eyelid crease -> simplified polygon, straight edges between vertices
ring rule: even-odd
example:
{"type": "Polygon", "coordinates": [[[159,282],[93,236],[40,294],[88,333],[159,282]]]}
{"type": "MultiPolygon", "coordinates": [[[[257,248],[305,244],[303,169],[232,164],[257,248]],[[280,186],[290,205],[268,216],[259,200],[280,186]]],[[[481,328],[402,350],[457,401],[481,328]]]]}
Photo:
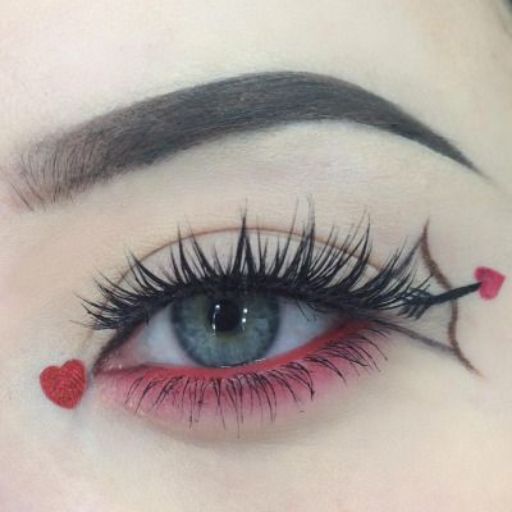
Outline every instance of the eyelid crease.
{"type": "MultiPolygon", "coordinates": [[[[317,236],[314,205],[311,197],[308,201],[308,212],[299,230],[297,206],[290,225],[288,229],[265,223],[255,222],[249,225],[247,206],[240,211],[240,219],[236,224],[210,229],[194,229],[188,223],[186,234],[182,232],[181,226],[178,224],[176,237],[139,256],[130,251],[125,252],[125,257],[129,264],[127,268],[117,276],[114,280],[101,273],[99,277],[109,283],[116,284],[123,282],[132,271],[136,263],[146,261],[162,250],[190,241],[194,242],[200,238],[221,233],[233,233],[240,232],[242,226],[249,233],[255,233],[258,238],[262,233],[266,236],[283,235],[292,240],[300,241],[312,227],[314,231],[314,244],[320,246],[328,245],[340,252],[346,249],[350,240],[351,244],[362,231],[365,225],[366,236],[370,239],[370,229],[371,221],[368,214],[364,214],[357,223],[352,223],[344,237],[338,237],[339,228],[333,224],[325,236],[317,236]]],[[[380,272],[386,264],[383,259],[379,265],[373,261],[373,251],[370,250],[368,266],[380,272]]],[[[420,244],[419,240],[409,250],[408,257],[403,259],[402,265],[406,266],[414,256],[420,244]]],[[[405,240],[397,251],[397,255],[406,252],[405,240]]],[[[96,280],[97,285],[101,284],[96,280]]]]}
{"type": "MultiPolygon", "coordinates": [[[[133,252],[128,252],[126,256],[128,260],[138,261],[142,262],[150,258],[159,252],[182,241],[185,242],[206,236],[215,235],[221,233],[240,232],[240,224],[236,225],[195,231],[190,230],[187,235],[180,235],[178,229],[178,237],[171,240],[137,257],[133,252]]],[[[293,238],[300,239],[302,234],[298,231],[292,231],[274,226],[264,227],[266,226],[258,223],[253,225],[247,225],[247,231],[253,233],[263,233],[270,236],[275,235],[291,235],[293,238]]],[[[126,279],[132,269],[130,265],[125,271],[120,274],[116,281],[120,282],[126,279]]],[[[324,245],[328,243],[329,235],[322,237],[317,237],[315,242],[319,245],[324,245]]],[[[383,267],[375,264],[371,264],[372,267],[378,270],[383,267]]]]}

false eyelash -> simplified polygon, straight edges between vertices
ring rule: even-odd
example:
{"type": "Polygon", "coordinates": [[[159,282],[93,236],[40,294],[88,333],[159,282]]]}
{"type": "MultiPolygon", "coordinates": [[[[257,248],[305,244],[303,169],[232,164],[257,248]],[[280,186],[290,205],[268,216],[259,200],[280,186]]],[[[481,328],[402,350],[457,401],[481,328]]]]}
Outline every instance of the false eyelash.
{"type": "Polygon", "coordinates": [[[230,256],[223,265],[215,249],[208,256],[194,235],[189,236],[192,251],[185,250],[185,240],[179,232],[177,244],[171,246],[169,266],[161,269],[161,278],[133,255],[130,259],[130,268],[135,282],[130,286],[120,285],[105,277],[97,284],[102,296],[100,301],[84,301],[84,307],[92,319],[92,328],[96,330],[112,329],[126,333],[169,303],[200,293],[212,295],[223,293],[274,293],[286,298],[298,301],[318,311],[343,311],[358,319],[374,319],[378,312],[394,310],[398,316],[419,318],[430,306],[455,299],[468,292],[462,287],[439,295],[429,293],[429,278],[414,286],[415,271],[414,258],[418,247],[406,252],[402,249],[395,252],[377,274],[368,279],[367,274],[371,258],[370,223],[361,235],[357,228],[339,244],[336,232],[333,228],[321,249],[316,241],[313,215],[302,228],[296,248],[291,247],[295,238],[295,219],[283,243],[278,243],[271,248],[259,229],[249,230],[244,212],[236,242],[230,256]],[[250,232],[256,233],[256,244],[250,241],[250,232]]]}

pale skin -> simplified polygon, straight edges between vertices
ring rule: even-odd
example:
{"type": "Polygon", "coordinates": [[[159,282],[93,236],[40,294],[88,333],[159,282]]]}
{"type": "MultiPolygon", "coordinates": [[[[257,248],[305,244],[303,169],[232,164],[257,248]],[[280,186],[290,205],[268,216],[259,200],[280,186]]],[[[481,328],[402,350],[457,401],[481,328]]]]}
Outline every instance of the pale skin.
{"type": "Polygon", "coordinates": [[[119,274],[125,267],[126,248],[142,256],[175,240],[177,222],[185,221],[201,232],[234,226],[244,205],[270,225],[286,230],[298,199],[313,197],[319,232],[326,234],[333,223],[343,228],[357,222],[365,212],[373,218],[376,258],[384,258],[406,238],[415,239],[429,219],[431,250],[450,281],[460,286],[473,281],[474,268],[483,265],[512,274],[512,143],[512,8],[499,0],[411,0],[152,2],[137,1],[37,2],[4,0],[0,9],[0,117],[3,126],[0,141],[0,311],[0,381],[0,509],[11,512],[228,511],[364,512],[375,511],[508,511],[512,505],[512,336],[508,327],[512,295],[507,281],[494,301],[481,301],[476,294],[460,302],[459,342],[478,374],[451,358],[400,337],[388,345],[381,371],[350,383],[340,397],[279,428],[244,439],[228,438],[213,442],[175,435],[103,405],[92,384],[80,406],[71,412],[52,406],[39,390],[38,375],[43,367],[77,357],[90,367],[106,339],[104,334],[92,336],[74,321],[85,319],[77,295],[93,295],[97,272],[119,274]],[[271,70],[311,71],[351,81],[394,102],[451,141],[473,161],[486,179],[416,143],[379,131],[343,123],[310,123],[225,138],[187,151],[168,161],[98,186],[72,200],[32,212],[25,211],[11,189],[16,151],[46,135],[147,97],[228,76],[271,70]]]}

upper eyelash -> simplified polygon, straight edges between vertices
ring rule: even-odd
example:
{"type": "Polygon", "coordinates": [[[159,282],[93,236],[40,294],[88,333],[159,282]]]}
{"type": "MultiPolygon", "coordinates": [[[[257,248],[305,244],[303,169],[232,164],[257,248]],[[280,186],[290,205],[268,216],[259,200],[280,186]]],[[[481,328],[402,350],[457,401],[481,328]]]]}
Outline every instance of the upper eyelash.
{"type": "Polygon", "coordinates": [[[346,312],[360,319],[375,318],[378,312],[394,310],[398,316],[419,318],[430,306],[458,298],[467,292],[466,287],[435,295],[428,292],[430,278],[415,286],[415,269],[414,258],[418,247],[407,251],[400,249],[393,254],[375,276],[368,279],[366,275],[371,259],[370,222],[362,234],[356,228],[340,244],[333,228],[322,247],[318,248],[314,219],[311,215],[298,237],[298,244],[294,250],[291,246],[292,240],[297,238],[294,221],[284,241],[270,248],[260,229],[248,229],[247,216],[243,213],[238,237],[230,258],[223,264],[215,250],[208,256],[194,235],[190,235],[192,254],[184,249],[185,241],[180,232],[176,246],[171,246],[169,267],[161,269],[161,277],[149,270],[142,261],[131,255],[130,267],[135,283],[128,288],[105,277],[97,283],[102,296],[100,301],[84,300],[84,305],[93,322],[92,326],[95,330],[112,329],[125,332],[151,317],[156,311],[172,302],[198,293],[243,292],[269,292],[305,303],[314,309],[346,312]],[[256,244],[250,241],[250,233],[256,233],[256,244]]]}

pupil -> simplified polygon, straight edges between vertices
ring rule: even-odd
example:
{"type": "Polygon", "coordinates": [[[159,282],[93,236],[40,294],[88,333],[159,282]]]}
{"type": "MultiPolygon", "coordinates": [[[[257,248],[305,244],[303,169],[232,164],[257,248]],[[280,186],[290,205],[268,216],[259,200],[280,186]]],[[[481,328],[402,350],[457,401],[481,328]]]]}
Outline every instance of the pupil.
{"type": "Polygon", "coordinates": [[[243,316],[243,311],[235,301],[223,299],[215,302],[211,307],[209,313],[209,321],[213,331],[216,332],[227,332],[236,330],[242,322],[243,316]]]}

